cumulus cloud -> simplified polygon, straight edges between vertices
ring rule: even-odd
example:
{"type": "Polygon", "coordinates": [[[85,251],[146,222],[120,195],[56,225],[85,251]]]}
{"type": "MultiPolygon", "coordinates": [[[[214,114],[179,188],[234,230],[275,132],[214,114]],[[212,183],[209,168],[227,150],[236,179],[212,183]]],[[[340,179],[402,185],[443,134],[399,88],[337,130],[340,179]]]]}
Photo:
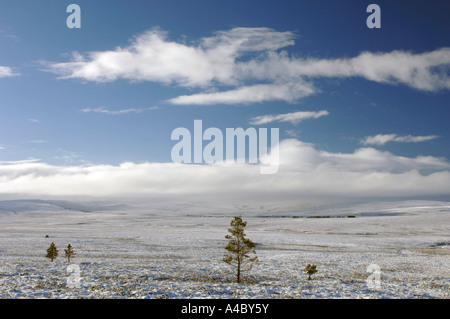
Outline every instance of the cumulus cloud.
{"type": "Polygon", "coordinates": [[[235,68],[236,59],[246,53],[256,51],[273,50],[293,44],[292,40],[293,34],[289,32],[279,32],[266,28],[236,28],[229,31],[217,32],[215,36],[202,39],[199,43],[190,45],[168,40],[166,32],[156,29],[150,30],[134,38],[130,45],[124,48],[120,47],[110,51],[96,52],[91,52],[84,56],[78,53],[72,62],[54,63],[49,65],[49,70],[61,75],[62,78],[78,78],[91,81],[102,82],[108,82],[120,79],[125,79],[139,81],[150,81],[170,84],[174,83],[185,87],[201,87],[210,85],[214,81],[223,84],[235,84],[238,80],[235,68]]]}
{"type": "Polygon", "coordinates": [[[351,77],[360,77],[370,81],[394,85],[401,84],[418,90],[431,91],[450,89],[450,79],[448,73],[450,62],[450,48],[443,48],[428,52],[417,53],[405,51],[379,52],[364,52],[354,57],[322,59],[291,56],[283,49],[294,44],[295,34],[289,31],[281,32],[268,28],[234,28],[226,31],[219,31],[210,36],[191,43],[170,40],[167,33],[159,29],[152,29],[133,38],[128,46],[120,47],[106,51],[95,51],[82,54],[75,52],[70,62],[47,63],[47,69],[65,79],[80,79],[97,82],[109,82],[121,79],[133,81],[148,81],[190,88],[201,88],[203,92],[171,98],[167,102],[175,104],[194,104],[201,105],[222,103],[226,104],[249,103],[277,100],[291,102],[317,92],[312,82],[315,78],[330,77],[346,78],[351,77]]]}
{"type": "Polygon", "coordinates": [[[261,125],[266,124],[277,121],[280,122],[288,122],[296,124],[306,119],[315,119],[319,118],[323,116],[329,115],[328,111],[323,110],[323,111],[314,112],[302,111],[282,114],[274,115],[266,115],[255,117],[250,120],[250,124],[255,125],[261,125]]]}
{"type": "Polygon", "coordinates": [[[10,67],[4,66],[0,66],[0,78],[6,77],[10,77],[19,75],[18,73],[14,72],[12,68],[10,67]]]}
{"type": "Polygon", "coordinates": [[[371,148],[363,148],[350,153],[330,153],[317,149],[314,145],[294,139],[282,140],[279,145],[279,172],[271,175],[260,174],[260,164],[219,163],[211,165],[203,165],[168,163],[124,163],[120,165],[55,166],[32,160],[21,162],[0,162],[0,194],[14,196],[64,197],[75,196],[107,198],[168,198],[168,200],[188,200],[197,199],[228,203],[241,199],[259,201],[267,200],[275,203],[279,201],[334,197],[348,198],[369,197],[423,196],[450,195],[450,165],[446,160],[434,157],[403,157],[371,148]]]}
{"type": "Polygon", "coordinates": [[[381,146],[389,142],[394,142],[415,143],[422,142],[432,140],[440,137],[436,135],[418,136],[414,136],[410,135],[404,136],[399,136],[396,134],[378,134],[374,136],[368,136],[361,140],[361,143],[367,145],[377,145],[381,146]]]}

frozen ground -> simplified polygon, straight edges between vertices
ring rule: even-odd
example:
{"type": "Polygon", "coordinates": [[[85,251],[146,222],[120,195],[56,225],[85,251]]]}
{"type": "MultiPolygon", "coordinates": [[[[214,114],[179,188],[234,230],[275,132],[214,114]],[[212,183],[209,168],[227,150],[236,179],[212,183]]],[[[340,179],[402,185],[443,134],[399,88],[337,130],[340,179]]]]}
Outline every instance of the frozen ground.
{"type": "Polygon", "coordinates": [[[259,262],[250,272],[244,273],[244,284],[233,283],[233,272],[221,259],[225,252],[227,230],[233,214],[220,213],[216,214],[148,211],[125,206],[84,206],[67,202],[12,201],[0,203],[0,298],[449,298],[450,232],[450,202],[412,202],[376,203],[354,206],[312,208],[286,213],[277,213],[273,211],[251,212],[241,215],[248,222],[246,235],[255,242],[259,262]],[[366,281],[372,274],[366,270],[373,263],[380,268],[379,287],[369,285],[366,281]],[[69,242],[77,254],[71,262],[74,271],[70,272],[63,252],[69,242]],[[52,263],[44,256],[51,241],[59,248],[59,257],[52,263]],[[316,264],[318,271],[310,282],[302,271],[307,264],[316,264]],[[79,284],[69,281],[76,277],[79,269],[79,284]]]}

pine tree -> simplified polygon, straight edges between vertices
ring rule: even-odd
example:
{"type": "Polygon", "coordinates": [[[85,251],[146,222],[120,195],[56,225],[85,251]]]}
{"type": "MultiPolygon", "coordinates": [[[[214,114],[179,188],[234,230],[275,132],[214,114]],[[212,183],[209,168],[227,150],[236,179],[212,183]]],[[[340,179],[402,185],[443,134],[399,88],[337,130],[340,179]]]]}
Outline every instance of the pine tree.
{"type": "Polygon", "coordinates": [[[254,249],[255,243],[249,239],[245,237],[244,229],[248,223],[243,221],[240,217],[234,217],[230,224],[231,228],[228,229],[228,232],[232,235],[226,235],[225,238],[229,240],[228,244],[225,248],[228,252],[222,260],[231,266],[236,269],[236,282],[240,284],[241,277],[241,273],[245,271],[249,271],[252,267],[253,263],[257,261],[257,256],[251,257],[250,258],[249,253],[257,254],[254,249]]]}
{"type": "Polygon", "coordinates": [[[305,267],[304,272],[308,274],[308,280],[311,280],[311,276],[317,272],[316,265],[313,265],[309,264],[305,267]]]}
{"type": "Polygon", "coordinates": [[[47,250],[47,254],[46,257],[51,259],[52,263],[55,257],[56,258],[58,255],[58,251],[55,244],[52,242],[50,246],[47,250]]]}
{"type": "Polygon", "coordinates": [[[71,244],[68,244],[67,248],[63,251],[65,251],[65,257],[68,258],[68,262],[70,263],[70,259],[74,256],[76,255],[72,248],[71,244]]]}

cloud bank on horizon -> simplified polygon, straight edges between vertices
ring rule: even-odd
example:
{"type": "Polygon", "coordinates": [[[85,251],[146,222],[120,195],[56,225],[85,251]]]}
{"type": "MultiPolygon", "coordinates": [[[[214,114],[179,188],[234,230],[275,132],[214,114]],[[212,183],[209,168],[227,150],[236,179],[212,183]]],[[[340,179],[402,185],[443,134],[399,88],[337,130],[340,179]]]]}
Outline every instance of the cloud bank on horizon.
{"type": "Polygon", "coordinates": [[[0,163],[0,194],[31,197],[82,197],[143,199],[162,198],[183,199],[200,199],[215,202],[237,200],[281,202],[287,200],[299,200],[336,198],[345,199],[386,197],[384,198],[448,195],[450,188],[450,163],[444,159],[427,156],[420,156],[413,158],[397,156],[392,153],[371,148],[361,148],[352,153],[332,153],[319,150],[311,144],[294,139],[280,141],[279,147],[279,170],[277,174],[261,176],[258,165],[231,163],[218,163],[210,165],[203,165],[167,163],[125,163],[118,165],[55,166],[43,163],[38,160],[0,163]]]}

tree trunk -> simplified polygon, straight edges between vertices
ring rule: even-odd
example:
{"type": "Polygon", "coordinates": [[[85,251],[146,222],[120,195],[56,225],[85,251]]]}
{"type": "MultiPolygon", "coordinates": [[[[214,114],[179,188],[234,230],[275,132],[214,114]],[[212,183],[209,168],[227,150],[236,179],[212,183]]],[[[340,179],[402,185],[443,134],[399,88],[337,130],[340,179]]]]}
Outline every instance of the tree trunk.
{"type": "Polygon", "coordinates": [[[241,257],[241,252],[240,241],[238,237],[237,242],[237,283],[240,283],[240,275],[241,257]]]}
{"type": "Polygon", "coordinates": [[[237,283],[240,283],[240,261],[238,258],[237,271],[237,283]]]}

